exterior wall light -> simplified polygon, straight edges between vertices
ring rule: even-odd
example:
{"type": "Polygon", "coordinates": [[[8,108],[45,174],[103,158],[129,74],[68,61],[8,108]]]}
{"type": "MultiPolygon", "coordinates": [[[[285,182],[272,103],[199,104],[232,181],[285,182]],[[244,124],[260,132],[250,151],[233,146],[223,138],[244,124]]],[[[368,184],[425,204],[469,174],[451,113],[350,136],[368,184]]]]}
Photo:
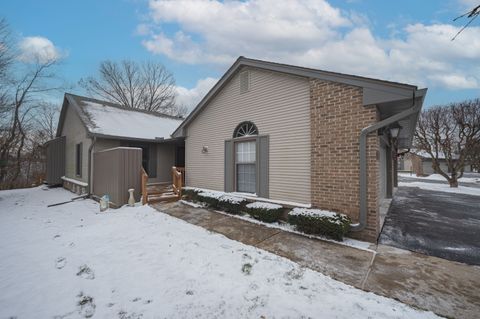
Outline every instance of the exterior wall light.
{"type": "Polygon", "coordinates": [[[205,154],[206,153],[208,153],[208,146],[203,146],[201,152],[205,154]]]}
{"type": "Polygon", "coordinates": [[[392,126],[389,128],[390,132],[390,136],[393,138],[397,138],[399,134],[399,132],[401,128],[401,126],[399,126],[398,124],[394,126],[392,126]]]}

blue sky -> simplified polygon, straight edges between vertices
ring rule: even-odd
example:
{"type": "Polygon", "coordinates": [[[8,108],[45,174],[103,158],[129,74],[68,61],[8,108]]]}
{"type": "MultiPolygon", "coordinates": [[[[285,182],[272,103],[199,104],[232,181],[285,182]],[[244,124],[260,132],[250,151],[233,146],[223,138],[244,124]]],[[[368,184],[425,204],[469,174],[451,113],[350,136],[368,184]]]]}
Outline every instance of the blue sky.
{"type": "MultiPolygon", "coordinates": [[[[405,82],[430,87],[426,106],[480,96],[480,78],[479,73],[480,49],[478,24],[465,32],[455,41],[448,40],[462,23],[453,23],[452,18],[465,11],[475,0],[418,1],[409,0],[403,1],[359,0],[301,1],[293,3],[261,1],[190,3],[159,1],[122,0],[52,1],[25,0],[21,1],[1,1],[0,14],[5,17],[19,40],[30,37],[47,38],[64,59],[59,72],[73,85],[81,78],[95,73],[100,62],[105,59],[120,60],[124,58],[161,61],[176,76],[180,101],[192,107],[239,55],[405,82]]],[[[78,86],[73,91],[83,93],[78,86]]]]}

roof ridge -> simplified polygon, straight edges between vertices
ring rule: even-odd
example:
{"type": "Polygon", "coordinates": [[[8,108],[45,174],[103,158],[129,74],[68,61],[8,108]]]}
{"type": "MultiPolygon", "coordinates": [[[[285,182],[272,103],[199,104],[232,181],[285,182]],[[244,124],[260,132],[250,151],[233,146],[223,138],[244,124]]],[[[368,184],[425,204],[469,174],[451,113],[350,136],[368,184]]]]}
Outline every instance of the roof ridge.
{"type": "Polygon", "coordinates": [[[246,56],[241,56],[235,61],[247,61],[256,62],[274,65],[294,68],[312,71],[317,72],[327,73],[333,75],[342,76],[352,78],[356,78],[362,80],[368,80],[373,81],[393,84],[398,85],[409,87],[417,87],[417,86],[409,84],[396,81],[385,80],[371,77],[345,73],[339,72],[320,69],[296,65],[277,62],[259,59],[244,57],[246,56]]]}
{"type": "Polygon", "coordinates": [[[184,118],[180,116],[176,116],[170,115],[163,113],[152,111],[142,109],[138,109],[129,107],[116,103],[108,101],[96,99],[97,98],[88,97],[75,94],[66,92],[65,96],[69,95],[70,96],[81,101],[87,101],[112,107],[128,111],[137,112],[155,116],[159,117],[168,118],[176,120],[181,120],[181,122],[184,118]]]}

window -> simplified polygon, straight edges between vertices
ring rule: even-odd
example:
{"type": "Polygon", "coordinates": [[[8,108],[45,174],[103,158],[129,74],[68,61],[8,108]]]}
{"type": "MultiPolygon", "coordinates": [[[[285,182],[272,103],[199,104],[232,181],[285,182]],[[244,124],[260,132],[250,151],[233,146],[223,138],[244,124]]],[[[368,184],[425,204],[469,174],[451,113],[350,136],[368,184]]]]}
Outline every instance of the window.
{"type": "Polygon", "coordinates": [[[237,192],[254,193],[261,197],[269,197],[269,135],[260,136],[257,128],[255,124],[249,121],[246,121],[241,123],[235,128],[232,139],[225,140],[224,165],[224,190],[227,192],[237,192]]]}
{"type": "Polygon", "coordinates": [[[76,176],[81,177],[82,173],[82,143],[77,143],[76,146],[75,162],[76,164],[75,168],[76,176]]]}
{"type": "Polygon", "coordinates": [[[241,192],[252,193],[256,193],[256,141],[247,141],[243,142],[235,142],[235,152],[236,174],[236,191],[241,192]]]}
{"type": "Polygon", "coordinates": [[[129,147],[134,147],[143,149],[142,150],[142,166],[145,171],[149,177],[150,178],[155,178],[157,175],[156,164],[157,166],[156,153],[157,149],[153,145],[149,145],[144,143],[128,143],[129,147]]]}
{"type": "Polygon", "coordinates": [[[258,130],[254,123],[250,122],[251,121],[247,121],[239,124],[235,130],[233,136],[234,138],[251,136],[256,135],[258,135],[258,130]]]}

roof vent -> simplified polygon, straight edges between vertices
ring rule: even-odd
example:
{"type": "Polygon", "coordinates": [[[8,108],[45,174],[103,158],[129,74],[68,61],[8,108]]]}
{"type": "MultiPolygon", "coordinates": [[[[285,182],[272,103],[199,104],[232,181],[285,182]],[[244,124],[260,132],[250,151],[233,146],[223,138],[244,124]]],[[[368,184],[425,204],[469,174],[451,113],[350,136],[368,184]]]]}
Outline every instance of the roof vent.
{"type": "Polygon", "coordinates": [[[244,93],[249,91],[250,86],[249,79],[249,71],[244,71],[240,73],[240,93],[244,93]]]}

